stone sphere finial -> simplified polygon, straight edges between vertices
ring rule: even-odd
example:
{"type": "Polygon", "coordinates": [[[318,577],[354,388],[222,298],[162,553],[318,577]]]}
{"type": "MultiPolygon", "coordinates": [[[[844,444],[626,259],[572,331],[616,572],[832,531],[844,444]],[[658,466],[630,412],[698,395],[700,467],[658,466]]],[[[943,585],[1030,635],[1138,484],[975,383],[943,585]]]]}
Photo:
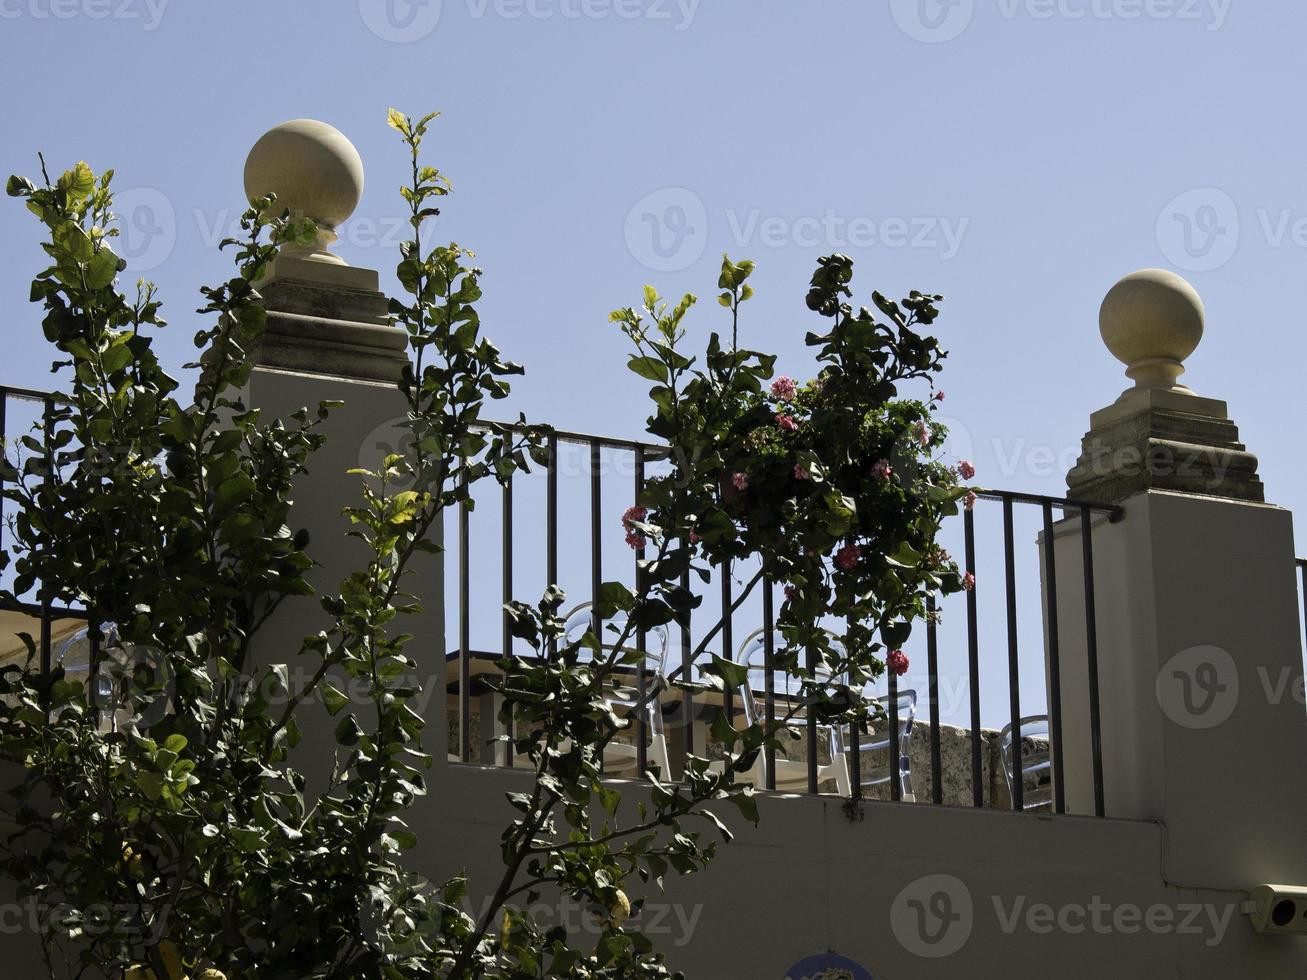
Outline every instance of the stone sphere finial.
{"type": "Polygon", "coordinates": [[[1100,334],[1113,355],[1127,365],[1126,375],[1135,381],[1137,387],[1166,387],[1188,391],[1176,381],[1185,370],[1183,362],[1196,349],[1203,335],[1205,314],[1203,303],[1197,291],[1183,278],[1167,270],[1145,269],[1126,275],[1107,293],[1100,311],[1100,334]]]}
{"type": "Polygon", "coordinates": [[[281,254],[342,265],[344,261],[328,251],[328,246],[337,239],[336,228],[350,217],[360,201],[364,186],[363,162],[355,146],[340,131],[326,123],[309,119],[296,119],[273,127],[256,142],[248,155],[244,170],[244,185],[247,198],[256,199],[274,192],[277,196],[276,207],[313,220],[319,227],[318,239],[310,246],[285,246],[281,254]]]}

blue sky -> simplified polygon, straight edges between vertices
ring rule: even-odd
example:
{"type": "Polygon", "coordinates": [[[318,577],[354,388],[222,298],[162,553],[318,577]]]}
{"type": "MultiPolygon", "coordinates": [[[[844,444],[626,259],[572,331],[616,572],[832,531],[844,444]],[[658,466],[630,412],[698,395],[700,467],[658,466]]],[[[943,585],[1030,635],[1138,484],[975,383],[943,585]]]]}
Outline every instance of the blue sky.
{"type": "MultiPolygon", "coordinates": [[[[1185,274],[1205,298],[1209,330],[1185,378],[1199,393],[1228,400],[1273,501],[1307,515],[1307,466],[1302,462],[1304,340],[1300,329],[1307,308],[1307,129],[1302,125],[1302,45],[1307,40],[1307,7],[1247,0],[227,0],[219,5],[164,0],[0,0],[0,80],[8,93],[0,168],[33,175],[41,149],[53,169],[86,158],[97,170],[112,166],[130,221],[124,250],[159,283],[176,329],[159,342],[168,364],[190,358],[197,286],[227,275],[213,246],[240,213],[243,158],[263,130],[292,117],[316,117],[335,124],[357,144],[367,167],[368,190],[338,250],[351,263],[380,269],[390,288],[402,208],[403,147],[384,122],[388,107],[445,113],[429,140],[429,160],[449,174],[454,192],[437,234],[475,248],[485,272],[487,330],[510,357],[528,366],[508,410],[586,431],[639,435],[645,386],[622,370],[624,339],[605,321],[609,309],[638,301],[643,283],[709,298],[692,324],[702,337],[721,312],[711,301],[721,252],[758,261],[757,296],[745,320],[745,341],[780,354],[780,369],[799,377],[810,373],[802,338],[812,316],[802,307],[817,256],[843,250],[857,260],[860,300],[874,289],[900,296],[911,288],[948,296],[937,329],[951,353],[942,384],[958,447],[977,462],[980,483],[1057,494],[1092,411],[1111,402],[1128,383],[1097,332],[1097,309],[1104,293],[1121,274],[1162,265],[1185,274]]],[[[26,299],[29,276],[42,266],[34,222],[11,203],[2,213],[0,306],[10,338],[0,382],[44,386],[49,358],[26,299]]],[[[1299,554],[1307,554],[1307,516],[1298,522],[1299,554]]]]}

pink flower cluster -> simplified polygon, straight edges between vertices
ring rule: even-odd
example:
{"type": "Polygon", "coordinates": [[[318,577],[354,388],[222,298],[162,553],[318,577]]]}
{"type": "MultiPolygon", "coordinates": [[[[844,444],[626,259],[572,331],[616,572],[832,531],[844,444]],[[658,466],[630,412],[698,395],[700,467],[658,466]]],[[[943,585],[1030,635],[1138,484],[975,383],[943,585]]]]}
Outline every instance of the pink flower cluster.
{"type": "Polygon", "coordinates": [[[797,393],[797,384],[792,378],[782,375],[775,379],[772,384],[770,390],[773,397],[782,401],[789,401],[793,400],[797,393]]]}
{"type": "Polygon", "coordinates": [[[856,567],[861,557],[861,550],[859,546],[854,544],[848,544],[838,550],[834,557],[835,564],[841,569],[845,571],[851,571],[856,567]]]}
{"type": "Polygon", "coordinates": [[[921,421],[917,423],[916,436],[917,440],[922,447],[928,446],[931,437],[925,421],[921,421]]]}
{"type": "Polygon", "coordinates": [[[793,472],[794,478],[801,481],[808,480],[810,477],[809,471],[800,464],[795,464],[793,472]]]}
{"type": "Polygon", "coordinates": [[[732,484],[735,489],[742,492],[747,490],[749,486],[749,478],[747,473],[737,472],[732,475],[732,484]]]}
{"type": "Polygon", "coordinates": [[[627,532],[626,537],[626,543],[634,550],[642,550],[647,544],[647,538],[643,533],[633,526],[636,522],[644,522],[649,514],[646,508],[636,505],[627,509],[622,516],[622,523],[627,532]]]}
{"type": "Polygon", "coordinates": [[[892,467],[888,460],[884,459],[880,459],[874,463],[871,469],[872,476],[878,479],[888,480],[892,477],[893,471],[892,467]]]}
{"type": "Polygon", "coordinates": [[[889,652],[886,658],[886,668],[896,676],[902,676],[909,670],[909,659],[902,650],[894,650],[889,652]]]}
{"type": "Polygon", "coordinates": [[[976,474],[976,470],[973,464],[967,460],[960,460],[958,464],[958,471],[962,478],[968,480],[974,478],[976,474]]]}
{"type": "Polygon", "coordinates": [[[783,430],[790,431],[795,431],[799,428],[798,424],[792,416],[784,413],[777,413],[776,420],[778,424],[783,430]]]}
{"type": "Polygon", "coordinates": [[[973,510],[978,498],[976,493],[973,491],[969,491],[964,498],[964,504],[965,510],[969,511],[973,510]]]}
{"type": "Polygon", "coordinates": [[[973,591],[975,586],[975,578],[974,574],[970,572],[966,572],[962,581],[963,589],[968,592],[973,591]]]}

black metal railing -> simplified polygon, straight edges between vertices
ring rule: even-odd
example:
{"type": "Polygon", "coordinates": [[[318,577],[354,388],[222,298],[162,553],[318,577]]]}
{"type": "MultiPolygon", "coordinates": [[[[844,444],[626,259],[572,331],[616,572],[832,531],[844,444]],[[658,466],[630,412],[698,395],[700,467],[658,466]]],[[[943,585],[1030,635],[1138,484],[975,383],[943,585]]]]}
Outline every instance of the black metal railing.
{"type": "MultiPolygon", "coordinates": [[[[0,435],[6,459],[17,465],[16,440],[11,438],[11,429],[41,433],[41,444],[46,447],[44,462],[47,474],[53,471],[54,462],[50,454],[54,398],[51,393],[16,386],[0,386],[0,435]]],[[[54,653],[54,627],[56,623],[68,620],[84,622],[87,617],[86,610],[54,603],[48,590],[39,587],[35,597],[20,597],[0,600],[0,611],[22,616],[24,629],[14,632],[26,632],[33,635],[43,676],[52,670],[54,653]]],[[[9,547],[8,532],[10,515],[7,501],[0,495],[0,552],[9,547]]]]}
{"type": "MultiPolygon", "coordinates": [[[[502,602],[530,594],[521,581],[527,567],[543,572],[540,585],[583,580],[594,597],[605,577],[628,576],[635,585],[641,552],[626,552],[616,515],[639,496],[649,472],[666,465],[666,448],[650,443],[557,430],[548,435],[548,462],[542,473],[512,477],[499,493],[499,591],[502,602]],[[543,516],[524,531],[519,515],[528,482],[543,483],[543,497],[532,516],[543,516]],[[582,502],[584,548],[563,531],[566,502],[582,502]],[[565,466],[565,450],[577,450],[573,469],[565,466]],[[620,506],[606,507],[604,497],[620,493],[620,506]],[[523,561],[523,549],[543,552],[523,561]],[[572,494],[583,477],[587,490],[572,494]],[[543,542],[533,539],[533,529],[542,530],[543,542]]],[[[1083,661],[1074,666],[1085,675],[1093,813],[1105,814],[1095,601],[1094,518],[1119,519],[1119,508],[1048,496],[996,490],[980,492],[981,504],[961,516],[962,567],[975,577],[982,556],[977,541],[977,514],[998,503],[1001,563],[1006,681],[1004,715],[1012,725],[1011,800],[1015,809],[1024,809],[1022,716],[1020,591],[1015,529],[1018,512],[1034,514],[1042,541],[1043,592],[1041,641],[1044,655],[1054,812],[1067,811],[1062,656],[1064,598],[1058,582],[1057,517],[1074,519],[1061,532],[1080,537],[1076,569],[1084,622],[1083,661]]],[[[475,672],[514,650],[509,620],[500,603],[473,602],[473,596],[494,590],[488,579],[473,577],[474,562],[493,555],[493,549],[473,549],[473,509],[465,504],[456,511],[456,597],[447,596],[446,609],[457,609],[456,642],[447,657],[446,691],[458,707],[454,759],[473,762],[472,699],[477,687],[475,672]],[[499,635],[498,649],[476,650],[473,643],[475,617],[493,618],[499,635]]],[[[763,629],[763,711],[772,722],[790,696],[778,690],[772,637],[775,620],[774,584],[755,574],[737,595],[735,575],[747,569],[725,569],[703,591],[705,602],[716,591],[723,617],[712,647],[734,660],[734,627],[739,616],[757,615],[763,629]],[[753,608],[742,605],[755,586],[759,588],[753,608]]],[[[987,579],[965,592],[965,671],[972,806],[984,807],[985,736],[982,728],[981,669],[985,665],[981,597],[991,589],[987,579]]],[[[931,596],[925,632],[929,759],[933,804],[944,803],[939,603],[931,596]]],[[[0,428],[6,455],[14,461],[12,429],[19,427],[48,436],[54,402],[51,393],[0,385],[0,428]]],[[[719,712],[735,718],[737,692],[725,690],[718,704],[708,705],[687,690],[660,704],[661,718],[678,733],[678,761],[710,747],[696,744],[695,721],[719,712]]],[[[53,624],[65,619],[86,620],[86,610],[56,606],[42,588],[35,596],[3,604],[3,610],[31,618],[44,671],[53,665],[53,624]]],[[[889,671],[885,703],[890,800],[903,798],[898,772],[907,747],[899,743],[898,679],[889,671]]],[[[814,794],[820,790],[818,718],[806,713],[806,789],[814,794]]],[[[686,679],[694,677],[694,626],[676,628],[672,647],[679,650],[679,671],[686,679]]],[[[847,732],[853,795],[862,793],[862,731],[847,732]]],[[[646,719],[639,712],[635,720],[636,770],[648,768],[646,719]]],[[[764,789],[777,788],[775,748],[765,752],[764,789]]],[[[1298,559],[1304,626],[1307,630],[1307,559],[1298,559]]],[[[636,666],[634,681],[642,699],[650,682],[643,661],[636,666]]],[[[0,549],[8,547],[6,502],[0,497],[0,549]]],[[[513,764],[511,743],[504,747],[503,764],[513,764]]]]}
{"type": "MultiPolygon", "coordinates": [[[[665,461],[666,449],[655,444],[556,430],[548,439],[548,460],[543,474],[517,475],[503,488],[499,512],[502,600],[516,597],[514,575],[531,566],[543,570],[542,584],[587,581],[591,597],[616,568],[609,543],[620,538],[619,506],[607,507],[604,494],[629,493],[622,506],[636,500],[651,465],[665,461]],[[518,551],[514,507],[523,483],[543,480],[544,553],[524,562],[518,551]],[[561,483],[581,497],[576,535],[561,535],[561,483]],[[564,450],[572,449],[575,468],[560,482],[564,450]],[[627,466],[616,463],[612,454],[627,456],[627,466]]],[[[998,490],[979,493],[982,503],[963,513],[964,569],[975,577],[978,568],[977,513],[997,501],[1001,521],[1007,686],[1004,715],[1012,724],[1011,790],[1014,809],[1023,809],[1020,656],[1015,515],[1020,507],[1038,515],[1044,550],[1043,646],[1046,664],[1053,810],[1067,812],[1063,751],[1062,658],[1054,524],[1058,516],[1079,521],[1077,564],[1082,573],[1085,663],[1076,669],[1087,673],[1089,748],[1094,814],[1104,815],[1100,701],[1099,697],[1092,522],[1095,517],[1118,520],[1120,508],[1061,498],[998,490]]],[[[482,753],[474,743],[471,706],[476,686],[473,668],[489,670],[490,661],[515,651],[505,622],[497,651],[473,647],[474,591],[473,561],[493,560],[494,547],[476,545],[468,507],[456,517],[458,639],[448,657],[458,676],[449,693],[457,699],[459,718],[451,757],[461,762],[476,762],[482,753]]],[[[987,585],[977,585],[965,593],[972,806],[986,806],[984,779],[986,743],[981,704],[982,618],[979,597],[987,585]]],[[[939,623],[934,615],[926,623],[930,761],[933,803],[944,802],[941,742],[939,623]]],[[[734,719],[738,694],[728,688],[720,694],[720,704],[707,705],[687,692],[661,705],[664,722],[679,732],[678,762],[696,749],[694,720],[718,710],[734,719]],[[672,712],[679,716],[677,725],[667,723],[672,712]]],[[[723,615],[711,648],[734,660],[734,627],[744,590],[738,593],[734,572],[745,578],[746,569],[726,569],[701,590],[706,607],[716,591],[723,615]]],[[[757,597],[765,646],[761,698],[768,721],[776,720],[782,699],[773,666],[774,584],[763,580],[757,597]]],[[[898,773],[907,746],[899,744],[898,679],[887,671],[886,730],[889,741],[889,798],[903,798],[898,773]]],[[[820,786],[818,717],[806,712],[806,790],[816,793],[820,786]]],[[[855,796],[861,792],[863,731],[848,731],[849,776],[855,796]]],[[[690,679],[696,667],[691,661],[696,633],[679,627],[680,673],[690,679]]],[[[645,719],[640,713],[634,720],[638,770],[647,767],[645,719]]],[[[765,751],[764,788],[776,789],[775,748],[765,751]]],[[[635,681],[643,694],[648,682],[642,663],[635,681]]],[[[637,553],[628,565],[634,581],[637,553]]]]}

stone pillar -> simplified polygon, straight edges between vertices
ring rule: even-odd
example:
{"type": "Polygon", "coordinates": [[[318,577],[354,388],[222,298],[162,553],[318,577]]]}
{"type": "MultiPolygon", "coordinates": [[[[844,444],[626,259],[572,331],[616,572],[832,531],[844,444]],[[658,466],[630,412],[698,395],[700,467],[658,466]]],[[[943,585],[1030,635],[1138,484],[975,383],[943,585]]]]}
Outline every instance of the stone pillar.
{"type": "MultiPolygon", "coordinates": [[[[250,354],[254,366],[242,401],[270,418],[284,417],[303,407],[312,411],[323,400],[343,401],[322,429],[327,439],[296,488],[291,522],[309,531],[308,553],[318,564],[307,577],[319,592],[336,592],[342,579],[368,560],[364,544],[345,535],[349,527],[341,509],[361,503],[362,478],[346,471],[357,468],[377,469],[386,453],[398,451],[404,432],[398,425],[408,409],[397,384],[408,359],[406,334],[388,323],[386,297],[379,291],[377,271],[349,266],[329,250],[337,228],[355,209],[363,189],[363,166],[355,147],[334,127],[311,120],[297,120],[274,127],[255,144],[245,166],[245,187],[248,198],[277,193],[277,206],[313,219],[322,230],[312,246],[284,249],[258,287],[267,302],[267,329],[250,354]]],[[[424,611],[397,624],[414,637],[408,649],[423,667],[424,709],[428,724],[423,746],[439,760],[445,759],[443,612],[442,564],[433,557],[419,555],[406,585],[420,600],[424,611]]],[[[287,601],[261,632],[254,651],[261,663],[286,663],[293,678],[309,676],[317,659],[297,656],[301,638],[327,624],[317,598],[287,601]]],[[[305,746],[332,746],[335,721],[316,705],[304,709],[305,746]]]]}
{"type": "MultiPolygon", "coordinates": [[[[1263,882],[1307,883],[1307,766],[1307,737],[1291,514],[1265,502],[1255,457],[1241,444],[1224,402],[1199,396],[1177,381],[1204,331],[1203,304],[1190,284],[1169,272],[1147,270],[1127,276],[1110,291],[1099,314],[1102,337],[1136,383],[1110,406],[1093,415],[1081,458],[1067,477],[1071,498],[1121,506],[1120,520],[1096,516],[1092,524],[1105,809],[1109,817],[1162,821],[1165,826],[1165,864],[1171,884],[1243,891],[1263,882]]],[[[1054,527],[1068,809],[1093,813],[1083,551],[1078,517],[1054,527]]]]}

